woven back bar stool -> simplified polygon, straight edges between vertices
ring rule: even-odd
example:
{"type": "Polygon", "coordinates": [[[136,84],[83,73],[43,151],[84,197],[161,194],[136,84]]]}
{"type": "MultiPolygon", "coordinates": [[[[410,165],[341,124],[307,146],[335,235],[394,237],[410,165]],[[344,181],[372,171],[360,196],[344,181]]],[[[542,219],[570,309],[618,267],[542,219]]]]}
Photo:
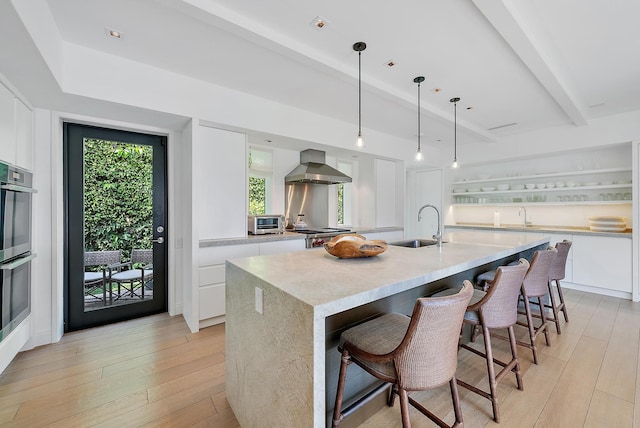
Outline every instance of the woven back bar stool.
{"type": "MultiPolygon", "coordinates": [[[[515,375],[518,390],[524,390],[518,356],[515,336],[513,327],[517,321],[517,308],[520,291],[524,277],[529,267],[529,262],[525,259],[520,259],[518,265],[510,266],[502,266],[497,269],[492,284],[487,291],[475,290],[464,317],[464,323],[472,325],[473,327],[480,326],[483,334],[485,353],[461,342],[460,347],[486,359],[490,392],[484,391],[459,379],[457,381],[459,385],[491,401],[494,420],[499,423],[499,407],[497,393],[497,385],[499,381],[512,371],[515,375]],[[492,351],[490,329],[508,329],[509,340],[512,357],[510,361],[504,362],[494,358],[492,351]],[[501,366],[501,370],[496,374],[494,363],[501,366]]],[[[436,295],[446,294],[447,290],[436,295]]]]}
{"type": "MultiPolygon", "coordinates": [[[[388,402],[388,406],[393,406],[396,393],[400,398],[400,408],[403,427],[410,427],[409,404],[442,427],[450,426],[409,396],[410,391],[427,390],[449,383],[454,407],[455,421],[451,427],[463,427],[463,421],[455,376],[457,365],[458,339],[464,313],[473,294],[473,286],[469,281],[465,281],[459,293],[443,297],[430,297],[417,299],[411,317],[396,313],[387,314],[351,328],[341,333],[339,349],[342,354],[332,426],[337,427],[343,419],[367,401],[365,396],[343,411],[342,404],[348,364],[355,363],[373,376],[392,385],[388,402]]],[[[372,393],[380,392],[380,388],[376,388],[372,393]]]]}
{"type": "Polygon", "coordinates": [[[518,325],[527,327],[529,334],[529,343],[517,341],[518,344],[527,347],[532,350],[534,364],[538,364],[538,358],[536,340],[539,334],[543,333],[545,337],[545,342],[548,347],[550,345],[547,322],[542,298],[548,294],[549,270],[558,252],[553,247],[549,249],[536,251],[531,261],[530,266],[523,280],[521,292],[525,310],[518,313],[526,315],[526,323],[518,321],[518,325]],[[531,309],[531,298],[538,299],[536,304],[540,309],[539,313],[534,318],[541,318],[541,324],[537,326],[533,322],[534,315],[531,309]]]}
{"type": "Polygon", "coordinates": [[[566,261],[573,241],[565,240],[561,242],[556,243],[555,248],[557,250],[557,254],[550,268],[549,274],[548,287],[551,305],[549,305],[553,312],[553,318],[551,321],[555,322],[557,334],[561,334],[560,321],[558,315],[559,311],[562,311],[565,321],[568,322],[568,315],[560,282],[565,276],[566,261]],[[553,282],[555,283],[558,295],[559,303],[556,302],[553,290],[553,282]]]}

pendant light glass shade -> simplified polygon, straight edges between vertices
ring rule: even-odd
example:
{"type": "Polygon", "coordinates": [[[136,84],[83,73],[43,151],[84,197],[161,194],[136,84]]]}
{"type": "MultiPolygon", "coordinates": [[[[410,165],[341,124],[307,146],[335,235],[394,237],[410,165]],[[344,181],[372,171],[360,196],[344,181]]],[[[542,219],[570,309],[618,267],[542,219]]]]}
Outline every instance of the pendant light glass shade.
{"type": "Polygon", "coordinates": [[[358,52],[358,64],[359,68],[358,81],[358,131],[356,143],[356,147],[361,148],[365,146],[362,134],[361,125],[361,116],[362,118],[361,109],[361,55],[362,51],[366,49],[366,43],[362,42],[357,42],[353,44],[353,50],[358,52]]]}
{"type": "Polygon", "coordinates": [[[450,99],[450,102],[454,104],[454,160],[453,158],[452,168],[458,168],[457,153],[457,104],[460,100],[460,98],[459,97],[455,97],[450,99]]]}
{"type": "Polygon", "coordinates": [[[420,94],[420,85],[426,78],[422,76],[418,76],[413,79],[414,82],[418,84],[417,97],[417,150],[415,158],[416,161],[423,161],[423,155],[421,151],[421,125],[420,94]]]}

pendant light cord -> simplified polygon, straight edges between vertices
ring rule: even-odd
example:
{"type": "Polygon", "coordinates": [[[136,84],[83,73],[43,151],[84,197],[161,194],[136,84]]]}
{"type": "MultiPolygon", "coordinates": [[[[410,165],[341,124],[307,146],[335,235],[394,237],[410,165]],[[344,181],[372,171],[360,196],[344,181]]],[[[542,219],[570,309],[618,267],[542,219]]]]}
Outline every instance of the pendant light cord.
{"type": "Polygon", "coordinates": [[[418,141],[417,147],[416,158],[417,161],[421,161],[423,158],[421,151],[421,91],[421,83],[425,80],[425,76],[418,76],[413,79],[413,83],[417,83],[418,87],[417,94],[418,99],[417,100],[417,123],[418,127],[417,131],[418,137],[417,141],[418,141]]]}
{"type": "Polygon", "coordinates": [[[359,93],[359,108],[358,113],[359,123],[358,130],[359,136],[361,133],[361,51],[358,51],[359,59],[359,80],[358,78],[359,84],[359,89],[358,87],[359,93]]]}
{"type": "Polygon", "coordinates": [[[420,153],[421,147],[421,120],[420,115],[421,117],[420,111],[421,113],[420,102],[420,91],[421,81],[418,81],[418,121],[417,119],[418,125],[418,150],[420,153]]]}
{"type": "Polygon", "coordinates": [[[450,99],[450,100],[454,105],[454,158],[453,165],[452,165],[455,169],[457,166],[457,104],[460,100],[460,98],[459,97],[455,97],[450,99]]]}
{"type": "Polygon", "coordinates": [[[366,49],[366,43],[362,42],[357,42],[353,44],[353,50],[358,52],[358,136],[356,144],[357,147],[362,148],[364,144],[362,137],[361,116],[362,118],[362,107],[361,96],[362,92],[361,87],[362,83],[361,72],[361,55],[362,51],[366,49]]]}
{"type": "Polygon", "coordinates": [[[454,161],[457,161],[457,102],[454,102],[454,161]]]}

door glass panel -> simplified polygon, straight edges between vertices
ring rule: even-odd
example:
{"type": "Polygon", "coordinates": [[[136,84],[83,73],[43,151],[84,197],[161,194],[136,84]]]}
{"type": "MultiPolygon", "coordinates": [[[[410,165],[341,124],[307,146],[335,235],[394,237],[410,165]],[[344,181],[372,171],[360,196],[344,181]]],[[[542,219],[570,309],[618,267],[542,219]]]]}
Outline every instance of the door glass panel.
{"type": "Polygon", "coordinates": [[[84,308],[85,312],[118,305],[136,304],[153,299],[153,146],[89,138],[83,138],[84,176],[84,251],[85,265],[84,308]]]}

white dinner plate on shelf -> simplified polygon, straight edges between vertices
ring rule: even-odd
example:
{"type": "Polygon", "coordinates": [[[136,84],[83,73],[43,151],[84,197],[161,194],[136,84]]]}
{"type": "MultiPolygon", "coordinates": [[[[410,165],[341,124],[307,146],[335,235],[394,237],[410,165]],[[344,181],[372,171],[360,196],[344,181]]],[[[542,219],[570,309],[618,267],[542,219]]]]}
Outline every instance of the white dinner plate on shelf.
{"type": "Polygon", "coordinates": [[[622,232],[626,231],[626,225],[624,226],[600,226],[590,225],[590,229],[591,231],[602,232],[622,232]]]}
{"type": "Polygon", "coordinates": [[[612,216],[590,216],[588,218],[590,222],[614,223],[625,223],[626,225],[626,217],[612,216]]]}

